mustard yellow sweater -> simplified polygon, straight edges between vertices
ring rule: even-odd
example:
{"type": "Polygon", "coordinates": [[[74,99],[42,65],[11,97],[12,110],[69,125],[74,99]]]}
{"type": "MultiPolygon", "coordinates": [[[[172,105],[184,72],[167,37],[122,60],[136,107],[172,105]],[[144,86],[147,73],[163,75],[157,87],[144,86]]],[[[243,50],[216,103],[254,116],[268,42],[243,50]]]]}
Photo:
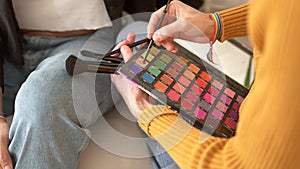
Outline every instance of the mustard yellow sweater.
{"type": "Polygon", "coordinates": [[[298,41],[300,38],[300,0],[253,0],[250,4],[219,12],[223,25],[221,41],[234,37],[248,34],[253,43],[254,49],[255,73],[256,71],[255,81],[248,95],[240,108],[240,117],[235,137],[228,139],[210,137],[206,139],[205,135],[185,122],[178,114],[162,106],[154,106],[147,109],[141,114],[138,120],[141,128],[151,137],[157,140],[169,153],[176,162],[181,168],[222,169],[238,168],[261,169],[275,169],[279,168],[290,169],[300,168],[300,132],[298,127],[300,123],[300,93],[298,88],[300,88],[300,65],[300,44],[298,41]]]}

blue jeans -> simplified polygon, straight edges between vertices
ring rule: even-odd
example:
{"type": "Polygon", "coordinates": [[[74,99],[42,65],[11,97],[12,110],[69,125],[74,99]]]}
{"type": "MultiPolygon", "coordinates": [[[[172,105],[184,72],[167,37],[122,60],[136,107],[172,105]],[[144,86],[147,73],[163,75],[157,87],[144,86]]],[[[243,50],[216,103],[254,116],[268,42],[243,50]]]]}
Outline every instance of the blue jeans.
{"type": "MultiPolygon", "coordinates": [[[[24,36],[25,42],[24,46],[25,50],[24,56],[25,64],[21,70],[6,62],[6,68],[11,68],[16,71],[5,70],[10,74],[5,74],[6,82],[5,105],[6,112],[12,111],[12,102],[14,99],[14,94],[21,85],[15,100],[14,116],[9,135],[11,142],[9,148],[16,169],[22,168],[41,169],[39,168],[47,169],[54,168],[73,169],[77,168],[79,156],[80,152],[84,150],[89,141],[85,128],[92,124],[99,117],[110,109],[114,105],[112,97],[118,97],[112,85],[108,74],[100,74],[84,73],[71,77],[65,70],[65,59],[72,54],[76,56],[81,57],[79,53],[82,49],[92,50],[98,53],[105,53],[112,48],[115,43],[116,33],[112,28],[103,28],[95,33],[93,36],[88,35],[66,38],[58,38],[38,36],[24,36]],[[89,105],[96,104],[96,108],[89,105]]],[[[123,35],[119,34],[117,41],[125,38],[127,33],[125,28],[123,35]]],[[[131,29],[127,29],[133,31],[139,26],[133,24],[131,29]]]]}

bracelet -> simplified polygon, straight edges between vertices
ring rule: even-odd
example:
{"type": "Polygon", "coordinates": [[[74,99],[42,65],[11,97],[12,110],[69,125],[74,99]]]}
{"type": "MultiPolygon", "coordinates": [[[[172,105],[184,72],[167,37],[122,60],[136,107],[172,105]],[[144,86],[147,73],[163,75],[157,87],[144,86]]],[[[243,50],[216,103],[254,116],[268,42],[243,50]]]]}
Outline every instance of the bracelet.
{"type": "Polygon", "coordinates": [[[213,43],[218,39],[221,37],[222,23],[220,17],[218,13],[212,13],[208,15],[210,16],[210,17],[214,22],[214,34],[211,40],[212,44],[213,43]]]}

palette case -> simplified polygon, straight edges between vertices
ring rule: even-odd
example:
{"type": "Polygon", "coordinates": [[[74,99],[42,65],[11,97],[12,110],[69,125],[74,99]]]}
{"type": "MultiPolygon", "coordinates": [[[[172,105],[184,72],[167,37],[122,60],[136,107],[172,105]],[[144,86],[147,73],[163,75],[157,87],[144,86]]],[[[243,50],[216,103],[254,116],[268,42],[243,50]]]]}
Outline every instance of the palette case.
{"type": "Polygon", "coordinates": [[[228,138],[234,136],[239,117],[239,108],[249,90],[216,68],[207,63],[177,43],[175,43],[179,52],[175,54],[156,46],[152,47],[144,63],[143,60],[146,50],[142,49],[135,53],[134,56],[119,69],[119,73],[124,74],[129,79],[136,83],[151,96],[156,99],[162,104],[171,106],[171,108],[178,112],[188,122],[197,128],[210,134],[215,136],[228,138]]]}

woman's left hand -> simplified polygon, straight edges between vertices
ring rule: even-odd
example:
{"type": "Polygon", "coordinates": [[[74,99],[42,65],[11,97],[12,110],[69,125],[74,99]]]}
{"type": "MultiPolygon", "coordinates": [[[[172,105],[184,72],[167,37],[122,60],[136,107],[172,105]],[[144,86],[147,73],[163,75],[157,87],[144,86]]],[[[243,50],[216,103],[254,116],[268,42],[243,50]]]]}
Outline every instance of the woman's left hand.
{"type": "MultiPolygon", "coordinates": [[[[112,74],[111,76],[111,80],[113,84],[114,84],[126,103],[129,109],[133,116],[137,119],[140,113],[147,107],[151,105],[151,104],[149,100],[150,97],[135,84],[125,77],[126,76],[112,74]]],[[[132,51],[127,45],[134,42],[135,38],[135,34],[131,33],[129,33],[126,40],[125,40],[116,46],[116,48],[121,48],[121,53],[123,57],[125,62],[126,62],[132,57],[133,53],[132,51]]]]}

